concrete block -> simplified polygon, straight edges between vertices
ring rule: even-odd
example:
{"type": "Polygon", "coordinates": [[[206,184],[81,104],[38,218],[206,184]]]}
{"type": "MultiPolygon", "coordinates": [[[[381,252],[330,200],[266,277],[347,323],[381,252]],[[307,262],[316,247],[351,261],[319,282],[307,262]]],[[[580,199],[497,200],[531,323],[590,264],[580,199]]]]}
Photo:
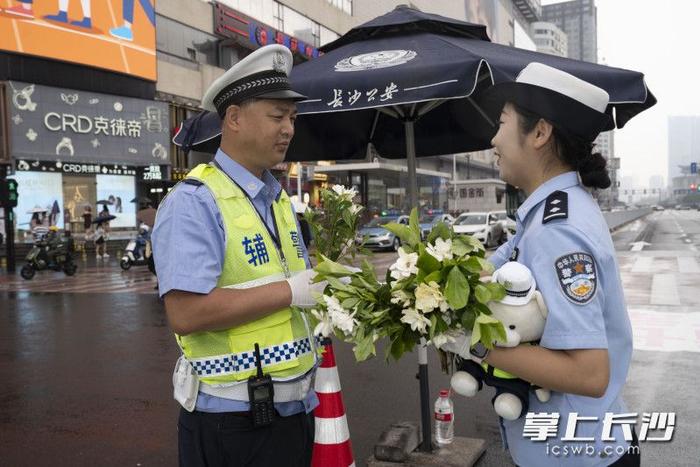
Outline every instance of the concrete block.
{"type": "MultiPolygon", "coordinates": [[[[482,439],[455,437],[452,444],[434,448],[433,452],[429,453],[414,451],[408,457],[401,465],[403,467],[417,467],[428,466],[451,467],[470,467],[474,465],[484,452],[486,447],[486,442],[482,439]]],[[[374,455],[367,460],[368,467],[397,467],[397,463],[377,460],[374,455]]]]}
{"type": "Polygon", "coordinates": [[[374,447],[374,456],[377,460],[392,462],[404,462],[414,450],[418,447],[422,440],[422,438],[418,423],[409,421],[394,423],[380,435],[379,441],[374,447]]]}

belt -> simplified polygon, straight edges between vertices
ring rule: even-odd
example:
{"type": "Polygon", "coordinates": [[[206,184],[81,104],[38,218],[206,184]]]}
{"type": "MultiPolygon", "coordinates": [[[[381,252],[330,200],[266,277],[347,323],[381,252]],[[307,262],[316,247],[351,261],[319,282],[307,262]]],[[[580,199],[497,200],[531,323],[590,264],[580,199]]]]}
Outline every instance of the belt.
{"type": "MultiPolygon", "coordinates": [[[[315,373],[314,368],[299,380],[291,382],[273,382],[274,393],[273,402],[275,403],[297,401],[303,401],[311,389],[311,384],[315,373]]],[[[226,399],[241,401],[249,401],[249,397],[247,381],[243,381],[229,386],[214,386],[200,381],[199,392],[226,399]]]]}

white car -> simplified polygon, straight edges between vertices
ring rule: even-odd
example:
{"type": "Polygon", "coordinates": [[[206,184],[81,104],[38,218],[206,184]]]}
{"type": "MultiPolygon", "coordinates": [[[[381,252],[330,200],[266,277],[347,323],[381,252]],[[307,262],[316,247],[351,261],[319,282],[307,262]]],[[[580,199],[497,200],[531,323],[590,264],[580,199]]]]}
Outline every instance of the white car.
{"type": "Polygon", "coordinates": [[[491,212],[468,212],[460,215],[455,221],[452,227],[455,234],[463,234],[470,235],[482,242],[486,248],[497,246],[506,241],[506,234],[495,213],[491,212]]]}
{"type": "Polygon", "coordinates": [[[508,217],[506,211],[494,211],[493,214],[495,214],[504,231],[506,234],[506,238],[501,240],[506,240],[511,238],[515,234],[516,228],[516,224],[515,220],[508,217]]]}

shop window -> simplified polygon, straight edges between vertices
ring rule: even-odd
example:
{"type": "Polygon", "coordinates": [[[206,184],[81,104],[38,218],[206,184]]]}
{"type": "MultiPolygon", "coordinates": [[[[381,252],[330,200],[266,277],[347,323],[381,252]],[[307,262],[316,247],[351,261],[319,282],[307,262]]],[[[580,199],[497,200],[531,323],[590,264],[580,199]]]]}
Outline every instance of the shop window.
{"type": "Polygon", "coordinates": [[[467,191],[469,191],[465,188],[462,188],[459,190],[460,198],[467,198],[467,191]]]}

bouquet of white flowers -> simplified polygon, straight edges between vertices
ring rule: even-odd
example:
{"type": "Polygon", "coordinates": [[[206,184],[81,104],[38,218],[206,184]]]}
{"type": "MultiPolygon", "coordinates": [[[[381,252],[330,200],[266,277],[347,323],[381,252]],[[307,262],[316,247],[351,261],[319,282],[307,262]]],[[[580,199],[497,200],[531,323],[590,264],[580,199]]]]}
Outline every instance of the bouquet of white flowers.
{"type": "Polygon", "coordinates": [[[496,283],[485,283],[480,280],[481,271],[493,272],[493,266],[484,259],[485,251],[481,243],[472,237],[456,235],[443,222],[434,227],[425,242],[421,241],[417,210],[411,212],[409,225],[389,224],[383,226],[401,239],[402,243],[397,261],[388,269],[385,282],[378,281],[373,266],[365,259],[360,272],[355,272],[322,254],[318,255],[317,280],[327,280],[329,284],[311,312],[317,323],[315,331],[326,336],[332,333],[353,344],[356,360],[362,361],[376,354],[375,342],[386,337],[389,342],[386,356],[398,359],[424,339],[438,347],[454,338],[450,334],[461,330],[472,331],[473,341],[481,340],[490,349],[497,338],[506,340],[503,325],[494,318],[486,305],[491,300],[500,300],[505,294],[503,287],[496,283]]]}

